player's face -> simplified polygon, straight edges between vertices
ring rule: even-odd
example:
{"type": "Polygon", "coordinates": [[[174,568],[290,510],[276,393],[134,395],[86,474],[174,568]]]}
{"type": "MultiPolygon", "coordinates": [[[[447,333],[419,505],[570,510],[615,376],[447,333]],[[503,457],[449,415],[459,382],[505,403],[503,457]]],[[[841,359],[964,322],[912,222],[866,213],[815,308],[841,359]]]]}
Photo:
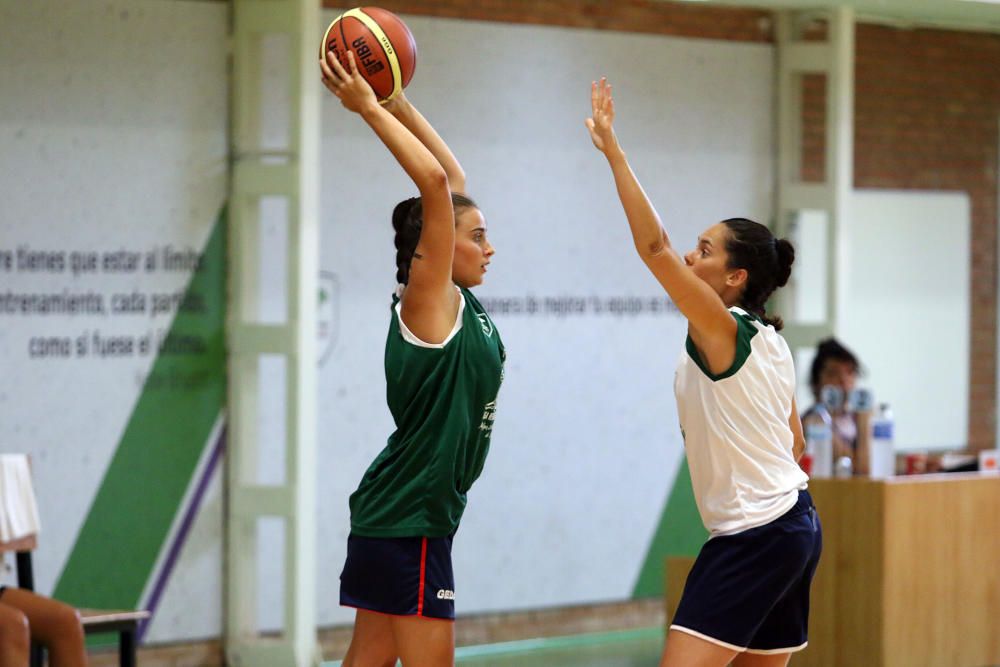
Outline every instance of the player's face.
{"type": "Polygon", "coordinates": [[[840,388],[846,396],[850,391],[854,389],[857,377],[857,370],[853,364],[848,361],[836,359],[828,359],[824,363],[819,375],[819,386],[833,385],[840,388]]]}
{"type": "Polygon", "coordinates": [[[726,242],[729,237],[729,229],[724,223],[718,223],[704,231],[698,238],[697,247],[684,255],[684,261],[696,275],[707,283],[725,300],[728,295],[739,293],[739,285],[732,284],[738,277],[734,271],[727,268],[728,260],[728,254],[726,250],[726,242]]]}
{"type": "Polygon", "coordinates": [[[487,239],[485,219],[480,211],[474,208],[464,208],[459,210],[456,220],[456,234],[455,249],[452,272],[453,281],[461,287],[469,288],[482,283],[495,250],[487,239]]]}

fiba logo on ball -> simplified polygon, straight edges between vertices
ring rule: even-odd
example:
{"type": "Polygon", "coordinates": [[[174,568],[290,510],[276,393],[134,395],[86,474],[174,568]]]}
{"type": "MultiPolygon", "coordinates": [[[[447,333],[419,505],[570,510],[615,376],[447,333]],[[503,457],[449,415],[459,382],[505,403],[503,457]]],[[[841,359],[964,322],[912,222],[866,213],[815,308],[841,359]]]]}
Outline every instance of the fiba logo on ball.
{"type": "Polygon", "coordinates": [[[349,66],[347,51],[353,51],[361,74],[371,86],[378,99],[383,102],[393,99],[409,84],[415,69],[417,48],[412,34],[406,25],[394,13],[375,7],[359,7],[350,10],[337,17],[328,27],[322,40],[320,58],[325,59],[330,51],[346,70],[349,66]]]}
{"type": "Polygon", "coordinates": [[[352,47],[359,57],[361,66],[365,69],[366,75],[371,76],[383,70],[385,65],[382,61],[377,59],[363,37],[357,39],[352,43],[352,47]]]}

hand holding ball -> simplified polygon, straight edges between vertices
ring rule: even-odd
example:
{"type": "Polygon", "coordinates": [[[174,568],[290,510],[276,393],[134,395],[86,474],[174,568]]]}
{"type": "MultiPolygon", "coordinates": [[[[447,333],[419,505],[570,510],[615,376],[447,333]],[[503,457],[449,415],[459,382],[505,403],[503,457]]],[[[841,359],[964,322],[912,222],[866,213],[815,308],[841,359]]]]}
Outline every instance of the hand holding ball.
{"type": "Polygon", "coordinates": [[[327,51],[331,51],[346,71],[350,71],[350,66],[346,53],[352,50],[359,73],[371,86],[380,102],[386,102],[397,96],[410,81],[415,69],[417,49],[413,35],[402,21],[391,12],[373,7],[359,7],[348,11],[336,18],[326,30],[320,52],[321,60],[325,60],[327,51]]]}

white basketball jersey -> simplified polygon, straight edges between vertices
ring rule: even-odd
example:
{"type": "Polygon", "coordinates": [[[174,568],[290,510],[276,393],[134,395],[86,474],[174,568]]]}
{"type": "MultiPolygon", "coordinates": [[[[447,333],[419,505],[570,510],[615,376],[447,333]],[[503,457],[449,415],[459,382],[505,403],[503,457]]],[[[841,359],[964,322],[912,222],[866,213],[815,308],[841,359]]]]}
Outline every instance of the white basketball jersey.
{"type": "Polygon", "coordinates": [[[675,392],[695,498],[703,522],[712,535],[731,534],[768,523],[788,511],[796,502],[799,489],[806,489],[808,478],[793,458],[793,436],[789,423],[795,389],[795,374],[791,353],[785,340],[770,325],[734,306],[730,310],[737,322],[737,349],[733,365],[721,374],[713,375],[703,363],[689,336],[675,376],[675,392]]]}

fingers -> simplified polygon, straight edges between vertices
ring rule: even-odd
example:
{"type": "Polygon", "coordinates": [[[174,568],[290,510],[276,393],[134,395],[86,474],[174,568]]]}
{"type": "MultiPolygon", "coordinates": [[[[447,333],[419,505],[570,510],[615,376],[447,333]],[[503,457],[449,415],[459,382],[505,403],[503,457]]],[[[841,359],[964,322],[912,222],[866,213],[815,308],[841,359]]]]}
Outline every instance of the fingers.
{"type": "Polygon", "coordinates": [[[332,79],[334,75],[327,61],[327,56],[328,58],[330,53],[328,50],[320,60],[320,66],[322,73],[324,79],[332,79]]]}
{"type": "Polygon", "coordinates": [[[356,62],[354,52],[348,49],[347,54],[349,62],[351,75],[356,77],[359,73],[356,62]]]}
{"type": "Polygon", "coordinates": [[[592,81],[591,90],[591,101],[593,114],[596,118],[599,115],[606,115],[613,116],[613,110],[612,87],[608,82],[606,77],[601,77],[600,81],[592,81]]]}
{"type": "Polygon", "coordinates": [[[321,80],[325,87],[332,93],[337,94],[337,89],[339,84],[334,73],[330,68],[325,57],[320,60],[321,74],[322,72],[321,80]]]}
{"type": "MultiPolygon", "coordinates": [[[[350,76],[335,56],[332,51],[328,51],[327,56],[327,60],[334,73],[336,74],[341,83],[347,83],[350,78],[350,76]]],[[[349,50],[348,53],[349,58],[353,56],[353,55],[349,50]]],[[[356,74],[356,67],[354,71],[356,74]]]]}

